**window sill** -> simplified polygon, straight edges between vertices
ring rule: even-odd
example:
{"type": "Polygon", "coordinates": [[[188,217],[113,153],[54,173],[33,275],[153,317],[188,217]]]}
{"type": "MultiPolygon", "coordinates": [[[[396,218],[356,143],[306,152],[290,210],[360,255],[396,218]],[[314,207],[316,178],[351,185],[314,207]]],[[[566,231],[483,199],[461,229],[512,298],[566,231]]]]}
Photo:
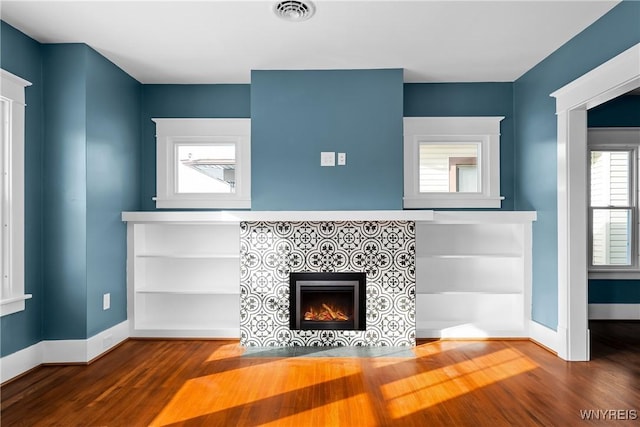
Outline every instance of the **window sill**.
{"type": "Polygon", "coordinates": [[[500,208],[503,197],[480,197],[476,196],[464,197],[460,197],[460,194],[455,194],[456,197],[436,197],[404,197],[403,204],[405,209],[430,208],[500,208]]]}
{"type": "Polygon", "coordinates": [[[32,298],[32,294],[26,294],[19,296],[0,300],[0,316],[3,316],[15,313],[21,311],[25,310],[25,300],[32,298]]]}
{"type": "Polygon", "coordinates": [[[251,199],[229,199],[225,200],[199,199],[161,199],[156,197],[154,199],[156,203],[156,207],[160,209],[251,209],[251,199]]]}

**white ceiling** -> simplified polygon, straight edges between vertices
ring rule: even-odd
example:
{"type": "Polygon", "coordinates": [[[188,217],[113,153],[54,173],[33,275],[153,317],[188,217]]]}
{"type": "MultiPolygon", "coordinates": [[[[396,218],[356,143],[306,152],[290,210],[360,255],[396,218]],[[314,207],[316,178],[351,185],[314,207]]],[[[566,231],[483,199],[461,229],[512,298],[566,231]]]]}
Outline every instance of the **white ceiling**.
{"type": "Polygon", "coordinates": [[[276,17],[272,10],[275,1],[153,1],[15,1],[1,0],[0,17],[6,22],[42,43],[86,43],[142,83],[249,83],[251,69],[327,69],[404,68],[405,82],[465,82],[514,81],[617,4],[618,0],[523,1],[450,1],[364,1],[315,0],[316,14],[309,21],[288,23],[276,17]]]}

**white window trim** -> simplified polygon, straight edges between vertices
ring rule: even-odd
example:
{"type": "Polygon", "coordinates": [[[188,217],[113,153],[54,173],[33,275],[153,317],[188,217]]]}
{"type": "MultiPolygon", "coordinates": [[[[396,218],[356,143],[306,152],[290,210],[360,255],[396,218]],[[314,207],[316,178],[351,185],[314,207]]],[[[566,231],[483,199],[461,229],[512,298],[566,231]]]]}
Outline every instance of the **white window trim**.
{"type": "MultiPolygon", "coordinates": [[[[591,230],[588,234],[588,249],[589,253],[588,264],[589,269],[588,278],[593,279],[625,280],[640,279],[640,242],[639,238],[640,226],[638,222],[640,216],[639,195],[640,188],[638,184],[640,163],[637,156],[633,160],[632,181],[631,185],[634,226],[631,238],[631,247],[632,265],[628,266],[592,266],[592,239],[591,230]]],[[[629,149],[636,156],[640,155],[640,127],[605,127],[601,128],[588,128],[587,144],[589,152],[593,150],[620,150],[629,149]]],[[[587,184],[587,204],[590,199],[590,175],[587,184]]],[[[589,214],[588,222],[590,230],[592,218],[589,214]]],[[[587,210],[591,211],[588,203],[587,210]]]]}
{"type": "Polygon", "coordinates": [[[31,298],[32,294],[25,294],[24,245],[24,177],[25,87],[30,86],[31,83],[0,68],[0,93],[3,102],[7,102],[8,108],[6,144],[2,148],[3,152],[1,169],[6,178],[4,193],[6,197],[2,202],[2,227],[9,231],[3,235],[2,262],[6,269],[2,275],[2,292],[0,302],[0,317],[25,310],[25,300],[31,298]]]}
{"type": "Polygon", "coordinates": [[[251,128],[250,119],[208,119],[173,118],[167,119],[153,118],[156,125],[157,151],[157,195],[154,199],[158,208],[247,209],[251,207],[251,158],[250,154],[251,128]],[[214,142],[233,142],[236,146],[236,182],[235,193],[224,194],[218,193],[202,193],[184,194],[176,192],[175,167],[176,161],[175,156],[177,144],[190,143],[210,143],[214,142]]]}
{"type": "Polygon", "coordinates": [[[500,195],[500,123],[505,117],[404,117],[404,208],[500,208],[503,199],[500,195]],[[481,173],[481,191],[477,193],[420,193],[419,188],[419,145],[423,142],[480,143],[481,151],[479,158],[479,165],[481,173]]]}

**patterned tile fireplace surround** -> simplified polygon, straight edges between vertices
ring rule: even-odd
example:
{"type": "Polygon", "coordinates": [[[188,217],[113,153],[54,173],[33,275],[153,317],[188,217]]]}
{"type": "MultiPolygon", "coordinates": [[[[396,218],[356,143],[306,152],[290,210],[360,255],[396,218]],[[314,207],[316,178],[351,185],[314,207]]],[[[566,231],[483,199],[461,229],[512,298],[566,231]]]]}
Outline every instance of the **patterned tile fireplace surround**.
{"type": "Polygon", "coordinates": [[[334,221],[265,222],[241,222],[241,276],[240,323],[241,345],[249,347],[327,346],[415,346],[415,221],[334,221]],[[291,330],[289,320],[289,275],[293,272],[366,272],[366,331],[331,330],[291,330]]]}

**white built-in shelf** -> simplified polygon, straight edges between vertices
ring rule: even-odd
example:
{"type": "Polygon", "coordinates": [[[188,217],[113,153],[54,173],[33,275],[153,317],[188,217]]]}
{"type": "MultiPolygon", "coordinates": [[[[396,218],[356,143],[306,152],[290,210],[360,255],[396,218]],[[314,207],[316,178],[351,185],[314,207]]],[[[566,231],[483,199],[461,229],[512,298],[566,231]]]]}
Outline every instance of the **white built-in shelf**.
{"type": "Polygon", "coordinates": [[[535,219],[535,214],[530,212],[496,212],[479,213],[463,212],[435,212],[434,221],[416,223],[416,337],[421,338],[450,337],[454,338],[521,337],[526,336],[530,315],[531,259],[531,221],[535,219]]]}
{"type": "Polygon", "coordinates": [[[240,289],[240,232],[238,223],[223,221],[208,223],[199,221],[161,222],[128,222],[128,303],[131,328],[130,336],[138,337],[239,338],[240,289]]]}
{"type": "Polygon", "coordinates": [[[427,253],[420,256],[426,258],[456,259],[473,258],[519,258],[523,255],[520,253],[461,253],[457,254],[449,253],[427,253]]]}
{"type": "Polygon", "coordinates": [[[422,295],[466,295],[470,294],[483,295],[519,295],[523,292],[519,291],[498,291],[480,290],[470,289],[465,291],[464,290],[452,291],[432,291],[422,292],[422,295]]]}
{"type": "Polygon", "coordinates": [[[135,255],[140,258],[158,258],[181,259],[238,259],[240,258],[239,254],[213,254],[181,253],[177,254],[163,253],[143,253],[141,254],[135,255]]]}
{"type": "Polygon", "coordinates": [[[240,337],[240,221],[369,221],[402,220],[416,221],[416,334],[418,338],[441,337],[473,338],[478,337],[527,337],[531,302],[531,226],[536,217],[535,212],[482,211],[343,211],[335,212],[184,211],[176,212],[124,212],[122,216],[128,228],[128,306],[132,337],[235,338],[240,337]]]}
{"type": "Polygon", "coordinates": [[[430,221],[434,219],[434,210],[388,210],[366,211],[247,211],[239,210],[237,211],[165,211],[143,212],[122,212],[122,220],[129,223],[177,223],[236,224],[242,221],[368,221],[430,221]]]}
{"type": "Polygon", "coordinates": [[[160,323],[156,322],[149,324],[139,324],[136,329],[131,332],[131,337],[143,338],[213,338],[232,339],[240,336],[239,323],[238,319],[235,326],[230,324],[226,327],[220,324],[215,328],[202,328],[198,325],[188,324],[182,324],[174,322],[160,323]]]}
{"type": "Polygon", "coordinates": [[[521,324],[512,324],[512,329],[506,328],[505,322],[496,323],[492,323],[476,321],[468,323],[463,321],[420,321],[416,323],[416,334],[421,337],[444,338],[506,338],[523,337],[522,332],[525,327],[521,324]]]}
{"type": "Polygon", "coordinates": [[[136,293],[149,294],[159,294],[182,295],[218,295],[223,296],[227,295],[232,296],[239,295],[239,292],[219,290],[199,290],[195,289],[191,290],[171,289],[165,289],[143,288],[135,291],[136,293]]]}
{"type": "Polygon", "coordinates": [[[164,323],[158,322],[141,323],[138,325],[138,329],[152,331],[178,331],[176,332],[192,330],[193,331],[215,331],[219,330],[239,332],[239,319],[236,326],[235,322],[229,322],[226,326],[223,322],[219,322],[217,326],[213,328],[208,327],[194,323],[182,323],[173,321],[164,323]]]}

